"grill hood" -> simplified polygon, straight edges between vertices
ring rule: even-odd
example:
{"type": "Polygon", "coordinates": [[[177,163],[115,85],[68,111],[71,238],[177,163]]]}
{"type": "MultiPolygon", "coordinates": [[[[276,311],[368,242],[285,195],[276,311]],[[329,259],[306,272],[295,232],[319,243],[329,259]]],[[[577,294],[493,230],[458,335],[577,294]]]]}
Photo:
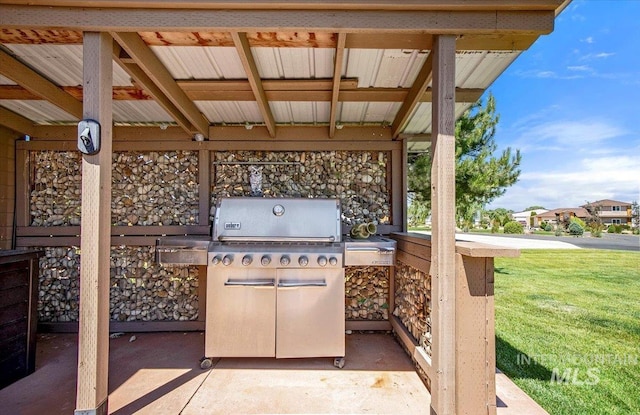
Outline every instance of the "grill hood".
{"type": "Polygon", "coordinates": [[[339,199],[279,198],[229,197],[217,200],[212,236],[213,241],[296,241],[319,242],[341,242],[341,207],[339,199]]]}

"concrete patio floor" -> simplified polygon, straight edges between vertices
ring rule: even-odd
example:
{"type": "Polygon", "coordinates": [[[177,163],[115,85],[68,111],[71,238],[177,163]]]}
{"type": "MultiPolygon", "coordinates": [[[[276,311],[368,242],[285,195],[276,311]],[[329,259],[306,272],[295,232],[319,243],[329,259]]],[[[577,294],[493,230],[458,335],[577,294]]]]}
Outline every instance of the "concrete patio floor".
{"type": "MultiPolygon", "coordinates": [[[[109,414],[185,414],[278,413],[381,413],[408,414],[429,413],[430,394],[415,372],[412,362],[392,335],[387,333],[356,333],[347,336],[346,366],[342,369],[335,368],[331,358],[295,359],[282,360],[259,358],[232,359],[225,358],[218,361],[211,370],[203,371],[198,367],[204,346],[204,333],[148,333],[126,334],[110,341],[109,396],[109,414]]],[[[36,367],[35,373],[0,390],[0,414],[72,414],[75,408],[76,367],[77,363],[77,334],[43,334],[38,336],[36,367]]],[[[497,374],[498,415],[525,414],[546,414],[541,408],[502,374],[497,374]]]]}

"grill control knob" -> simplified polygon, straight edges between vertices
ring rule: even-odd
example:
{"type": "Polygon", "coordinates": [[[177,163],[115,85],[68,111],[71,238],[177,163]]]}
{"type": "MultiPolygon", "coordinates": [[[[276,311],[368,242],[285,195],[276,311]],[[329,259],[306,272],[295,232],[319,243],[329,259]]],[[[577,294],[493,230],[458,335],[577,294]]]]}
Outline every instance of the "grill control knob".
{"type": "Polygon", "coordinates": [[[250,255],[245,255],[242,260],[242,265],[247,266],[251,264],[252,262],[252,256],[250,255]]]}
{"type": "Polygon", "coordinates": [[[337,258],[333,257],[330,257],[329,261],[330,265],[335,266],[339,263],[338,262],[337,258]]]}
{"type": "Polygon", "coordinates": [[[298,262],[300,266],[304,267],[308,265],[309,261],[308,257],[304,256],[300,256],[298,262]]]}
{"type": "Polygon", "coordinates": [[[280,263],[282,266],[286,266],[290,264],[290,259],[287,255],[283,255],[280,259],[280,263]]]}
{"type": "Polygon", "coordinates": [[[217,265],[220,264],[221,260],[220,256],[216,256],[211,260],[213,261],[211,261],[213,265],[217,265]]]}
{"type": "Polygon", "coordinates": [[[233,256],[231,255],[225,255],[222,260],[222,264],[226,266],[229,266],[233,261],[233,256]]]}
{"type": "Polygon", "coordinates": [[[266,255],[263,255],[261,259],[261,265],[266,266],[270,264],[271,260],[270,256],[266,255]]]}
{"type": "Polygon", "coordinates": [[[318,265],[322,267],[326,266],[328,261],[327,262],[327,258],[324,256],[319,256],[317,260],[318,265]]]}

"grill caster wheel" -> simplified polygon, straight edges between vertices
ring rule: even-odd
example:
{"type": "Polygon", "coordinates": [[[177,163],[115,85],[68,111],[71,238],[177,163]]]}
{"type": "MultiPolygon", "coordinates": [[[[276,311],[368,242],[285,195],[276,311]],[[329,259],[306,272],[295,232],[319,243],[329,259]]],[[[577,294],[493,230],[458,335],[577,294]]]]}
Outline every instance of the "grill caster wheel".
{"type": "Polygon", "coordinates": [[[340,369],[341,369],[344,367],[345,363],[345,358],[343,357],[338,357],[334,359],[334,366],[340,369]]]}
{"type": "Polygon", "coordinates": [[[200,360],[200,367],[202,370],[206,370],[211,368],[213,364],[212,359],[204,357],[200,360]]]}

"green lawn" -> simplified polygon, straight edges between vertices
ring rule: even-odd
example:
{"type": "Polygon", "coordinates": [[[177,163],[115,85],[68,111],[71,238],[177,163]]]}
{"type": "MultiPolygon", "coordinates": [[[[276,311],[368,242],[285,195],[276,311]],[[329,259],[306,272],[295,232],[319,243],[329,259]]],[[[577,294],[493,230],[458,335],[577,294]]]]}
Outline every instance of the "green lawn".
{"type": "Polygon", "coordinates": [[[551,414],[640,414],[640,253],[634,252],[591,250],[524,250],[520,258],[495,258],[496,343],[498,368],[508,375],[513,381],[551,414]],[[566,382],[550,380],[565,377],[566,382]]]}

